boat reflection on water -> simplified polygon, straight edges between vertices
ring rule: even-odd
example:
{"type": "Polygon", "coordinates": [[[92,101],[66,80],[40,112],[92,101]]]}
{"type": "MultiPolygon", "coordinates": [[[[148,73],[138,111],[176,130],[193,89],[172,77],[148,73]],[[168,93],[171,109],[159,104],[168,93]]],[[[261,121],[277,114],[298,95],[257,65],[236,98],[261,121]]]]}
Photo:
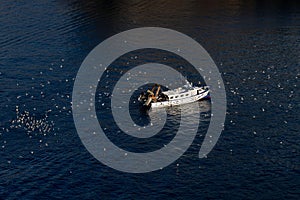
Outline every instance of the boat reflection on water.
{"type": "Polygon", "coordinates": [[[158,128],[159,126],[160,128],[164,127],[172,129],[172,127],[178,125],[178,124],[182,125],[181,122],[181,118],[185,116],[185,124],[183,128],[187,130],[189,129],[189,125],[193,124],[197,124],[202,122],[205,121],[205,122],[210,121],[210,117],[211,105],[210,100],[202,100],[204,101],[199,101],[188,104],[186,104],[178,106],[163,108],[152,108],[148,111],[143,112],[147,117],[151,125],[158,128]],[[166,123],[168,124],[166,126],[162,125],[166,123]],[[197,107],[200,109],[195,109],[197,107]]]}
{"type": "MultiPolygon", "coordinates": [[[[170,107],[166,108],[166,111],[171,115],[179,115],[181,114],[181,110],[185,110],[185,112],[189,115],[193,115],[197,112],[193,109],[194,107],[194,105],[198,105],[201,113],[205,113],[209,112],[211,108],[210,101],[208,100],[202,100],[204,101],[199,101],[191,103],[178,106],[170,107]]],[[[155,109],[153,108],[152,112],[157,112],[158,109],[155,109]]]]}

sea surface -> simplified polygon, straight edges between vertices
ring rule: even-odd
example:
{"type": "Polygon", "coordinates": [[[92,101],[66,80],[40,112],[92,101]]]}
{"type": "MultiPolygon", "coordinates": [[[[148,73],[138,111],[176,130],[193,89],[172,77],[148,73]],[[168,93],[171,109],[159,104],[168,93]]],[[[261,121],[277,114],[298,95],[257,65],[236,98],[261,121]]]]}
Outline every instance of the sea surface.
{"type": "MultiPolygon", "coordinates": [[[[296,1],[244,1],[240,0],[224,1],[211,0],[196,1],[103,1],[54,0],[46,1],[13,1],[7,0],[0,3],[0,191],[0,199],[300,199],[300,100],[299,91],[300,69],[300,4],[296,1]],[[77,72],[85,58],[93,48],[106,39],[120,32],[138,27],[164,27],[184,33],[198,42],[204,47],[216,63],[225,84],[227,100],[227,110],[224,130],[216,145],[206,158],[199,159],[198,153],[210,122],[211,100],[196,102],[200,108],[200,119],[196,137],[189,149],[177,160],[165,168],[152,172],[139,174],[120,172],[101,163],[90,154],[82,143],[76,130],[72,114],[72,91],[77,72]]],[[[167,52],[148,50],[127,53],[111,65],[103,83],[105,87],[98,85],[96,109],[99,121],[104,128],[108,138],[121,148],[135,152],[149,152],[161,148],[173,138],[177,131],[180,121],[180,111],[177,107],[167,109],[168,115],[163,131],[149,140],[129,137],[122,133],[114,123],[109,106],[109,92],[126,69],[150,62],[160,61],[164,64],[180,68],[186,77],[196,84],[199,79],[189,70],[188,63],[167,52]]],[[[140,112],[136,104],[131,104],[130,111],[131,117],[138,125],[143,126],[160,119],[159,111],[150,118],[149,114],[140,112]]],[[[139,92],[135,92],[130,101],[135,101],[139,92]]]]}

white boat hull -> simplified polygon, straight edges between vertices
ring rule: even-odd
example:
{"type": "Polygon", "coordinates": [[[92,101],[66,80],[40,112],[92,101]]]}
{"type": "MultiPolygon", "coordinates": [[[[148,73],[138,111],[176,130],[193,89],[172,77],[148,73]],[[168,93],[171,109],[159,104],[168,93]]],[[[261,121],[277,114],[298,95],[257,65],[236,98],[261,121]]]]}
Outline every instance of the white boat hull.
{"type": "Polygon", "coordinates": [[[172,100],[165,101],[159,102],[152,102],[151,104],[151,108],[161,108],[175,106],[191,103],[205,98],[209,95],[209,91],[204,91],[203,93],[192,96],[186,97],[188,98],[183,98],[172,100]]]}

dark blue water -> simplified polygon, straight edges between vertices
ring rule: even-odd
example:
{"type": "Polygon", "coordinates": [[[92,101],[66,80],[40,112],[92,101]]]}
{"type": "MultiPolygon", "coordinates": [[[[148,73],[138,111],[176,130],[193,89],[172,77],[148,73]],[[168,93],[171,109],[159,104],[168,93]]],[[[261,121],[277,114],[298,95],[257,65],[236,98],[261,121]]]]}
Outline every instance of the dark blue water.
{"type": "MultiPolygon", "coordinates": [[[[166,198],[177,199],[300,199],[300,154],[299,121],[300,103],[299,90],[300,68],[300,5],[295,1],[161,1],[154,3],[143,1],[77,1],[49,1],[45,3],[37,1],[18,2],[10,1],[0,2],[0,108],[0,199],[7,199],[76,199],[141,199],[166,198]],[[83,60],[93,48],[108,37],[125,30],[147,26],[170,28],[184,33],[198,41],[209,53],[216,63],[221,73],[226,87],[227,99],[227,114],[224,131],[212,152],[204,159],[198,159],[198,152],[209,122],[210,100],[198,103],[202,109],[200,126],[195,140],[187,152],[173,164],[161,170],[145,174],[130,174],[117,171],[102,164],[90,155],[81,142],[75,128],[72,116],[71,99],[73,85],[76,74],[83,60]],[[17,121],[17,116],[23,116],[27,121],[23,123],[17,121]],[[33,125],[29,122],[36,122],[40,127],[33,125]]],[[[175,108],[174,126],[166,125],[169,135],[159,135],[163,138],[152,138],[151,142],[168,140],[173,137],[172,131],[176,131],[178,116],[175,108]]],[[[132,55],[123,61],[133,65],[147,61],[147,52],[137,59],[132,55]]],[[[161,144],[153,144],[143,141],[139,147],[141,151],[153,150],[161,144]]],[[[133,110],[132,118],[140,123],[147,122],[148,118],[133,110]]],[[[124,144],[117,139],[118,135],[112,130],[111,139],[126,149],[124,144]]],[[[136,144],[125,138],[129,150],[135,150],[136,144]]],[[[102,123],[108,126],[112,122],[108,112],[102,123]]],[[[187,71],[187,75],[193,78],[193,74],[187,71]]],[[[161,53],[151,54],[160,57],[161,53]]],[[[123,63],[121,58],[116,65],[123,63]]]]}

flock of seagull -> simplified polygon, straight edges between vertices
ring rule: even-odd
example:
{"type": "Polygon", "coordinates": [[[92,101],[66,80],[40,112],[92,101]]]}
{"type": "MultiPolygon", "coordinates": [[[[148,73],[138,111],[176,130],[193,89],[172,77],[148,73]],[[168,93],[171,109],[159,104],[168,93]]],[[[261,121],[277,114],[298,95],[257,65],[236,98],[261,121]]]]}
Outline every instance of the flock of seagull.
{"type": "Polygon", "coordinates": [[[20,107],[16,106],[16,115],[17,115],[16,119],[12,120],[11,123],[11,128],[23,128],[30,133],[31,132],[37,131],[40,133],[45,134],[51,131],[52,130],[54,130],[54,122],[48,120],[48,113],[52,111],[50,110],[48,110],[45,115],[45,116],[41,118],[37,118],[36,116],[32,115],[27,111],[20,113],[19,108],[20,107]]]}

